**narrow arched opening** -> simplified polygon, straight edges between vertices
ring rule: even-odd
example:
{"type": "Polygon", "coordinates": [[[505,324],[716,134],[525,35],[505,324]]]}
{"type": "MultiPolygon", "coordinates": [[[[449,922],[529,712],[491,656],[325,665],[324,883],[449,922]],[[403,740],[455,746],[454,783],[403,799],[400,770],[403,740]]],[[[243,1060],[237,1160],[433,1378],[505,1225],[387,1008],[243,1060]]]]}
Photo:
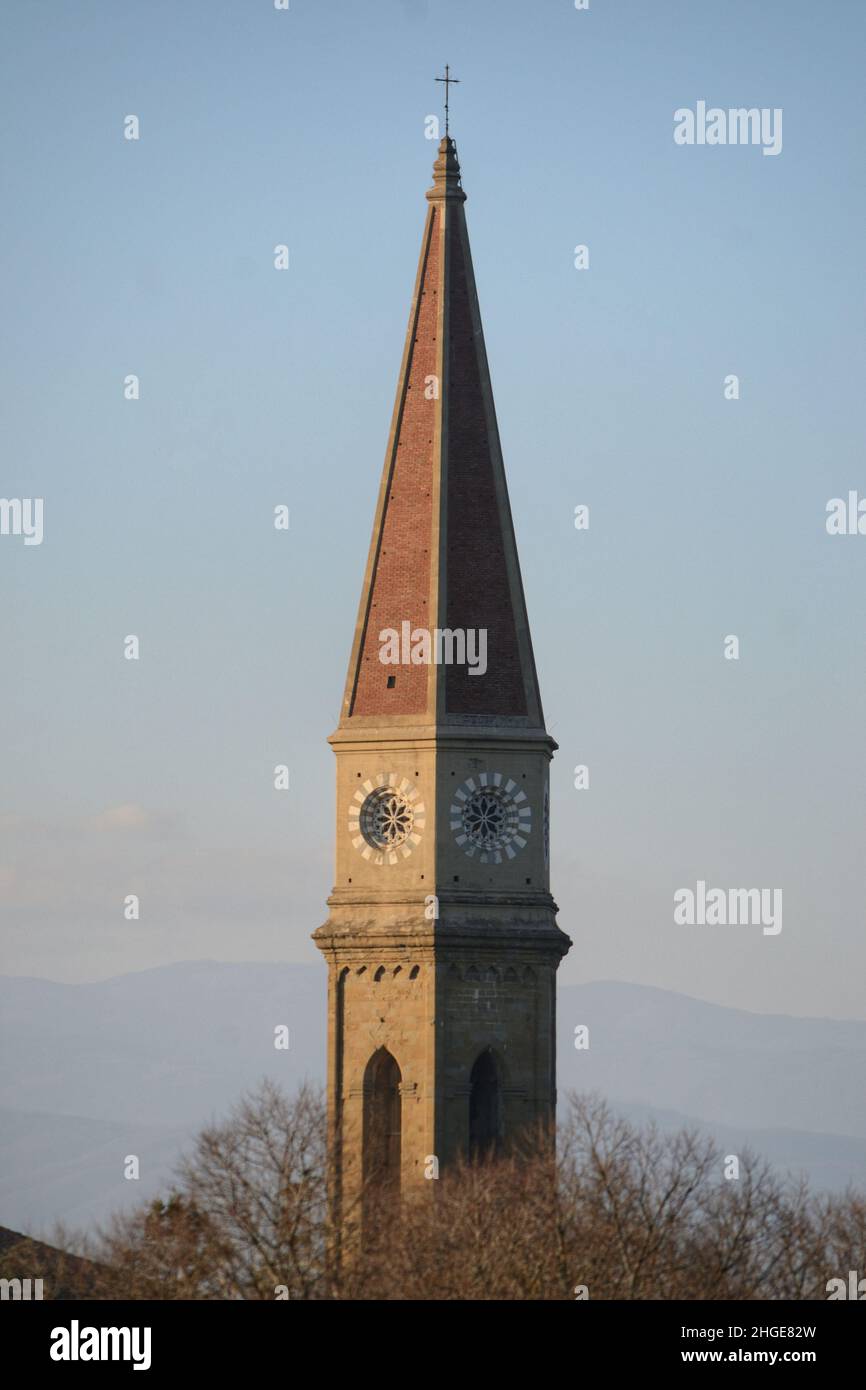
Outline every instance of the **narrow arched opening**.
{"type": "Polygon", "coordinates": [[[371,1057],[366,1067],[364,1079],[364,1110],[363,1165],[365,1184],[376,1188],[399,1188],[400,1181],[402,1124],[401,1103],[401,1072],[396,1060],[386,1048],[380,1048],[371,1057]]]}
{"type": "Polygon", "coordinates": [[[492,1049],[488,1048],[480,1053],[473,1066],[470,1075],[469,1144],[470,1158],[477,1160],[493,1157],[501,1150],[504,1136],[501,1075],[498,1061],[492,1049]]]}

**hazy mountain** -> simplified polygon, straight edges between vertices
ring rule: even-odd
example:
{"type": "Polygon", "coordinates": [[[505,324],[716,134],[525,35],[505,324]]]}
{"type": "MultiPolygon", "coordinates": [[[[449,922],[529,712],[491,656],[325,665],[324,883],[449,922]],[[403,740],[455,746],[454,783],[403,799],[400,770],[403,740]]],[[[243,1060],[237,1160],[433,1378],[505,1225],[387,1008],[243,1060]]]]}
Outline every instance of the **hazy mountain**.
{"type": "Polygon", "coordinates": [[[866,1137],[866,1022],[764,1015],[721,1007],[656,988],[612,982],[598,982],[560,989],[558,1007],[558,1085],[560,1094],[567,1089],[598,1089],[617,1099],[679,1111],[709,1121],[766,1129],[786,1128],[866,1137]],[[574,1050],[574,1027],[587,1024],[591,1044],[587,1051],[574,1050]]]}
{"type": "MultiPolygon", "coordinates": [[[[291,1090],[304,1079],[323,1081],[325,1062],[325,972],[316,966],[195,962],[140,972],[96,984],[70,985],[25,978],[0,978],[0,1046],[5,1065],[0,1076],[0,1223],[47,1236],[55,1219],[83,1226],[160,1189],[182,1149],[203,1122],[225,1113],[242,1092],[267,1075],[291,1090]],[[129,1153],[140,1158],[140,1181],[125,1181],[122,1164],[129,1153]],[[274,1049],[274,1028],[282,1024],[290,1029],[290,1050],[274,1049]]],[[[866,1188],[866,1023],[750,1014],[637,985],[605,982],[561,988],[559,995],[559,1091],[598,1090],[635,1120],[653,1118],[666,1129],[695,1121],[715,1135],[729,1153],[748,1146],[768,1156],[779,1168],[805,1170],[817,1185],[836,1188],[851,1180],[866,1188]],[[589,1027],[589,1049],[574,1049],[575,1027],[589,1027]]]]}
{"type": "Polygon", "coordinates": [[[91,984],[68,985],[27,978],[0,978],[0,1047],[9,1064],[0,1077],[0,1105],[18,1110],[142,1125],[194,1125],[224,1110],[244,1090],[265,1074],[283,1082],[290,1090],[305,1077],[322,1081],[325,1067],[325,972],[313,966],[195,962],[162,967],[91,984]],[[290,1050],[275,1051],[274,1027],[289,1026],[290,1050]]]}
{"type": "Polygon", "coordinates": [[[34,1114],[0,1108],[0,1155],[0,1212],[28,1232],[50,1235],[53,1223],[59,1219],[72,1228],[84,1228],[107,1219],[111,1213],[138,1200],[158,1195],[190,1135],[190,1126],[163,1127],[108,1123],[88,1117],[34,1114]],[[141,1163],[141,1180],[128,1182],[122,1174],[126,1155],[137,1155],[141,1163]]]}

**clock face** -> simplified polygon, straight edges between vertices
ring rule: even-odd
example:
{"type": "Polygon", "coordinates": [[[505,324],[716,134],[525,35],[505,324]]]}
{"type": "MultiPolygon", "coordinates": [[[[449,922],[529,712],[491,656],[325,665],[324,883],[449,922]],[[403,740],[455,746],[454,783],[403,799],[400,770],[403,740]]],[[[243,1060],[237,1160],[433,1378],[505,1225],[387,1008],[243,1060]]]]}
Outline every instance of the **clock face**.
{"type": "Polygon", "coordinates": [[[348,813],[348,828],[354,845],[365,860],[377,866],[393,865],[405,860],[420,841],[425,822],[425,809],[417,788],[407,779],[394,772],[378,774],[375,779],[367,780],[356,791],[348,813]]]}
{"type": "Polygon", "coordinates": [[[513,859],[526,844],[531,831],[532,811],[525,794],[516,782],[500,773],[482,773],[476,778],[470,778],[456,791],[451,808],[450,826],[457,843],[468,857],[477,857],[481,863],[501,863],[505,859],[513,859]]]}

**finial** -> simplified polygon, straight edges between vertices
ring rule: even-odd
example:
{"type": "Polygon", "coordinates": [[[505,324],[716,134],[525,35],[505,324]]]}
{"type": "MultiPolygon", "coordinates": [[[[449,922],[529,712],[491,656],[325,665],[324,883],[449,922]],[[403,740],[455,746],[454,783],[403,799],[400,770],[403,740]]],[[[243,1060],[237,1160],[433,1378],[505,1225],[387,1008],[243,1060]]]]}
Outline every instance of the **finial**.
{"type": "Polygon", "coordinates": [[[438,202],[455,200],[465,202],[466,195],[461,186],[461,177],[455,142],[450,136],[445,136],[440,141],[436,160],[433,167],[434,186],[426,192],[426,196],[429,201],[438,202]]]}
{"type": "Polygon", "coordinates": [[[450,78],[450,72],[449,65],[445,64],[445,77],[437,77],[433,80],[445,83],[445,101],[444,105],[445,115],[445,136],[448,137],[449,133],[449,86],[453,84],[459,85],[459,79],[450,78]]]}

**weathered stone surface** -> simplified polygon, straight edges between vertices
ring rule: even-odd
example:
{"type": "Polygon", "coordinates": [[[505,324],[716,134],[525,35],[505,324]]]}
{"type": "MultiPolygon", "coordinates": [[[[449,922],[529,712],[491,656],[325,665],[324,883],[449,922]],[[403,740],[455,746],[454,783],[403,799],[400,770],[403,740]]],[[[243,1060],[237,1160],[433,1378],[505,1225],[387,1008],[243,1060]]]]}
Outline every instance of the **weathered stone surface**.
{"type": "Polygon", "coordinates": [[[405,1185],[424,1180],[475,1143],[506,1142],[527,1124],[553,1117],[555,1102],[555,981],[557,965],[571,942],[558,928],[549,887],[547,832],[549,763],[556,745],[545,730],[508,500],[453,141],[445,139],[436,163],[407,338],[339,727],[330,740],[337,759],[336,877],[328,921],[314,934],[329,968],[329,1106],[335,1195],[345,1213],[354,1209],[363,1184],[377,1175],[405,1185]],[[379,631],[405,621],[425,627],[485,627],[489,632],[488,672],[480,677],[450,666],[385,666],[378,661],[379,631]],[[428,398],[423,383],[434,375],[439,393],[428,398]]]}

